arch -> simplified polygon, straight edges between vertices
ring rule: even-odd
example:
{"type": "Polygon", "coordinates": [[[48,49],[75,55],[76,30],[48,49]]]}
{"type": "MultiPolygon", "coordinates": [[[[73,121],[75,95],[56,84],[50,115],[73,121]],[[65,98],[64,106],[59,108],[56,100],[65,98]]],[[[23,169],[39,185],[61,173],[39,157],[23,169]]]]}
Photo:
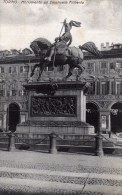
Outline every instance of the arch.
{"type": "Polygon", "coordinates": [[[111,110],[111,130],[113,133],[122,132],[122,102],[117,102],[113,104],[112,103],[111,110]]]}
{"type": "Polygon", "coordinates": [[[98,111],[100,110],[100,105],[97,101],[97,103],[91,100],[86,102],[86,103],[90,103],[95,105],[96,106],[98,111]]]}
{"type": "Polygon", "coordinates": [[[20,102],[16,102],[12,100],[13,101],[9,101],[8,104],[8,108],[10,104],[17,104],[15,105],[19,106],[20,110],[22,109],[22,104],[20,102]]]}
{"type": "Polygon", "coordinates": [[[122,103],[122,101],[118,101],[120,100],[116,101],[112,101],[112,102],[109,106],[110,110],[111,109],[113,105],[118,103],[122,103]]]}
{"type": "Polygon", "coordinates": [[[99,108],[97,104],[92,102],[87,102],[86,105],[86,122],[95,127],[95,134],[98,130],[99,126],[99,108]]]}
{"type": "Polygon", "coordinates": [[[8,118],[7,123],[8,123],[7,126],[8,124],[8,129],[11,131],[16,131],[16,127],[18,123],[19,125],[20,119],[20,107],[17,103],[13,102],[14,103],[10,103],[7,109],[7,120],[8,118]]]}

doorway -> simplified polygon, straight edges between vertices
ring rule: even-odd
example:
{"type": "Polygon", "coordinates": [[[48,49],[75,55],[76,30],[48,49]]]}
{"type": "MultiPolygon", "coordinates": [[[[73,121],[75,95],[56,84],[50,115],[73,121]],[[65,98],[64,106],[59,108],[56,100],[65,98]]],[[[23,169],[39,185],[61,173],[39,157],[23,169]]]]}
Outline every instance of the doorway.
{"type": "Polygon", "coordinates": [[[8,121],[8,129],[13,132],[17,131],[16,130],[17,123],[18,125],[20,121],[20,109],[19,105],[15,103],[11,103],[9,106],[8,111],[7,109],[8,121]]]}
{"type": "Polygon", "coordinates": [[[122,132],[122,103],[118,103],[120,102],[116,103],[111,107],[111,131],[114,133],[118,133],[122,132]]]}
{"type": "Polygon", "coordinates": [[[87,103],[86,106],[86,122],[95,127],[95,132],[96,134],[98,130],[99,120],[99,111],[97,106],[93,103],[87,103]]]}

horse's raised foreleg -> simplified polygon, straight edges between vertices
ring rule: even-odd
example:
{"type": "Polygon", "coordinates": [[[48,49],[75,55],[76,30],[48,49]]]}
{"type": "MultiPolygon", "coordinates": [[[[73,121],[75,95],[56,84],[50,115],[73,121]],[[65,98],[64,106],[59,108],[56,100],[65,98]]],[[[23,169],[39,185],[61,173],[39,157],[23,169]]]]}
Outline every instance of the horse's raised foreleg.
{"type": "Polygon", "coordinates": [[[62,80],[67,80],[73,73],[73,71],[74,67],[69,67],[69,70],[68,75],[62,80]]]}
{"type": "Polygon", "coordinates": [[[39,75],[38,76],[37,81],[39,81],[41,76],[44,69],[44,67],[41,67],[39,71],[39,75]]]}
{"type": "Polygon", "coordinates": [[[44,69],[45,66],[46,68],[47,64],[48,63],[44,62],[39,64],[41,65],[38,67],[40,67],[39,71],[39,75],[38,76],[37,81],[39,81],[41,76],[44,69]]]}
{"type": "Polygon", "coordinates": [[[85,68],[82,64],[79,64],[75,66],[80,70],[78,73],[78,77],[82,74],[85,69],[85,68]]]}

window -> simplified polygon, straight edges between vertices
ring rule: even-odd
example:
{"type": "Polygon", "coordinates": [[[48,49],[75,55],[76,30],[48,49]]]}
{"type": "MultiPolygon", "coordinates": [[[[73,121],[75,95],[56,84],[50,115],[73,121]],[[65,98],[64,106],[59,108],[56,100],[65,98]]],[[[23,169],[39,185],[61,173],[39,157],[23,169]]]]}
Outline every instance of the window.
{"type": "Polygon", "coordinates": [[[4,91],[2,90],[0,90],[0,96],[4,96],[4,91]]]}
{"type": "Polygon", "coordinates": [[[25,73],[29,71],[29,66],[20,66],[20,73],[25,73]]]}
{"type": "Polygon", "coordinates": [[[19,90],[19,96],[23,96],[25,94],[23,90],[19,90]]]}
{"type": "Polygon", "coordinates": [[[95,94],[95,82],[92,82],[90,87],[88,91],[88,94],[92,94],[90,95],[95,94]]]}
{"type": "Polygon", "coordinates": [[[116,94],[118,95],[122,94],[122,82],[117,82],[116,85],[116,94]]]}
{"type": "Polygon", "coordinates": [[[11,73],[16,73],[17,72],[16,67],[9,67],[8,72],[11,73]]]}
{"type": "Polygon", "coordinates": [[[12,91],[12,96],[16,96],[16,90],[14,88],[12,91]]]}
{"type": "Polygon", "coordinates": [[[0,73],[4,73],[4,67],[0,67],[0,73]]]}
{"type": "Polygon", "coordinates": [[[110,63],[110,69],[113,70],[111,69],[115,70],[115,63],[111,62],[113,63],[110,63]]]}
{"type": "Polygon", "coordinates": [[[1,114],[0,116],[0,127],[2,127],[3,122],[3,118],[1,114]]]}
{"type": "Polygon", "coordinates": [[[4,96],[4,88],[3,84],[0,84],[0,96],[4,96]]]}
{"type": "Polygon", "coordinates": [[[116,62],[116,68],[122,69],[122,62],[116,62]]]}
{"type": "Polygon", "coordinates": [[[28,72],[29,70],[29,66],[24,66],[24,72],[28,72]]]}
{"type": "Polygon", "coordinates": [[[111,94],[114,95],[115,93],[115,82],[113,80],[111,83],[111,94]]]}
{"type": "Polygon", "coordinates": [[[108,93],[108,83],[106,82],[102,82],[102,93],[103,95],[107,95],[108,93]]]}
{"type": "Polygon", "coordinates": [[[107,67],[107,62],[101,62],[101,69],[106,69],[107,67]]]}
{"type": "Polygon", "coordinates": [[[57,71],[63,71],[63,65],[61,65],[57,67],[57,71]]]}
{"type": "Polygon", "coordinates": [[[53,71],[53,66],[48,66],[48,71],[53,71]]]}
{"type": "Polygon", "coordinates": [[[100,81],[97,81],[97,89],[96,94],[99,95],[100,93],[100,81]]]}
{"type": "Polygon", "coordinates": [[[7,96],[8,98],[11,94],[11,91],[7,91],[7,96]]]}
{"type": "Polygon", "coordinates": [[[8,72],[11,73],[12,73],[12,67],[9,67],[9,68],[8,72]]]}
{"type": "Polygon", "coordinates": [[[15,89],[16,85],[17,84],[13,83],[11,85],[12,89],[15,89]]]}
{"type": "Polygon", "coordinates": [[[16,67],[13,67],[13,73],[14,73],[18,72],[16,71],[16,67]]]}
{"type": "Polygon", "coordinates": [[[87,63],[87,68],[89,69],[93,69],[94,67],[94,63],[87,63]]]}
{"type": "Polygon", "coordinates": [[[23,73],[23,66],[21,66],[20,69],[20,73],[23,73]]]}

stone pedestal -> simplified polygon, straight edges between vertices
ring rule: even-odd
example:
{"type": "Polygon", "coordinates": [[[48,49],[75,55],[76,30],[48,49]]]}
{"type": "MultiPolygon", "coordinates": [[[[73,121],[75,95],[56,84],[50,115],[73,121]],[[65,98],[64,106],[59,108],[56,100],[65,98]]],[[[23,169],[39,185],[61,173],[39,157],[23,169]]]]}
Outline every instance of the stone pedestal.
{"type": "Polygon", "coordinates": [[[104,156],[103,147],[103,138],[101,134],[101,132],[99,132],[96,137],[96,156],[103,157],[104,156]]]}
{"type": "Polygon", "coordinates": [[[50,137],[50,146],[49,153],[54,154],[58,153],[57,152],[56,143],[56,138],[57,138],[56,134],[52,133],[51,133],[49,137],[50,137]]]}
{"type": "Polygon", "coordinates": [[[15,134],[12,132],[11,132],[8,134],[9,138],[8,151],[11,151],[12,152],[16,150],[15,145],[15,134]]]}
{"type": "Polygon", "coordinates": [[[40,133],[44,133],[49,134],[53,132],[59,134],[68,134],[87,135],[93,133],[94,133],[94,127],[86,123],[86,96],[84,95],[84,91],[86,91],[85,83],[77,82],[70,82],[66,81],[68,82],[58,82],[52,83],[46,82],[30,83],[26,85],[25,86],[26,91],[28,91],[29,98],[28,105],[29,110],[28,111],[28,121],[18,125],[17,128],[17,132],[20,133],[26,133],[31,134],[36,133],[36,134],[40,133]]]}

